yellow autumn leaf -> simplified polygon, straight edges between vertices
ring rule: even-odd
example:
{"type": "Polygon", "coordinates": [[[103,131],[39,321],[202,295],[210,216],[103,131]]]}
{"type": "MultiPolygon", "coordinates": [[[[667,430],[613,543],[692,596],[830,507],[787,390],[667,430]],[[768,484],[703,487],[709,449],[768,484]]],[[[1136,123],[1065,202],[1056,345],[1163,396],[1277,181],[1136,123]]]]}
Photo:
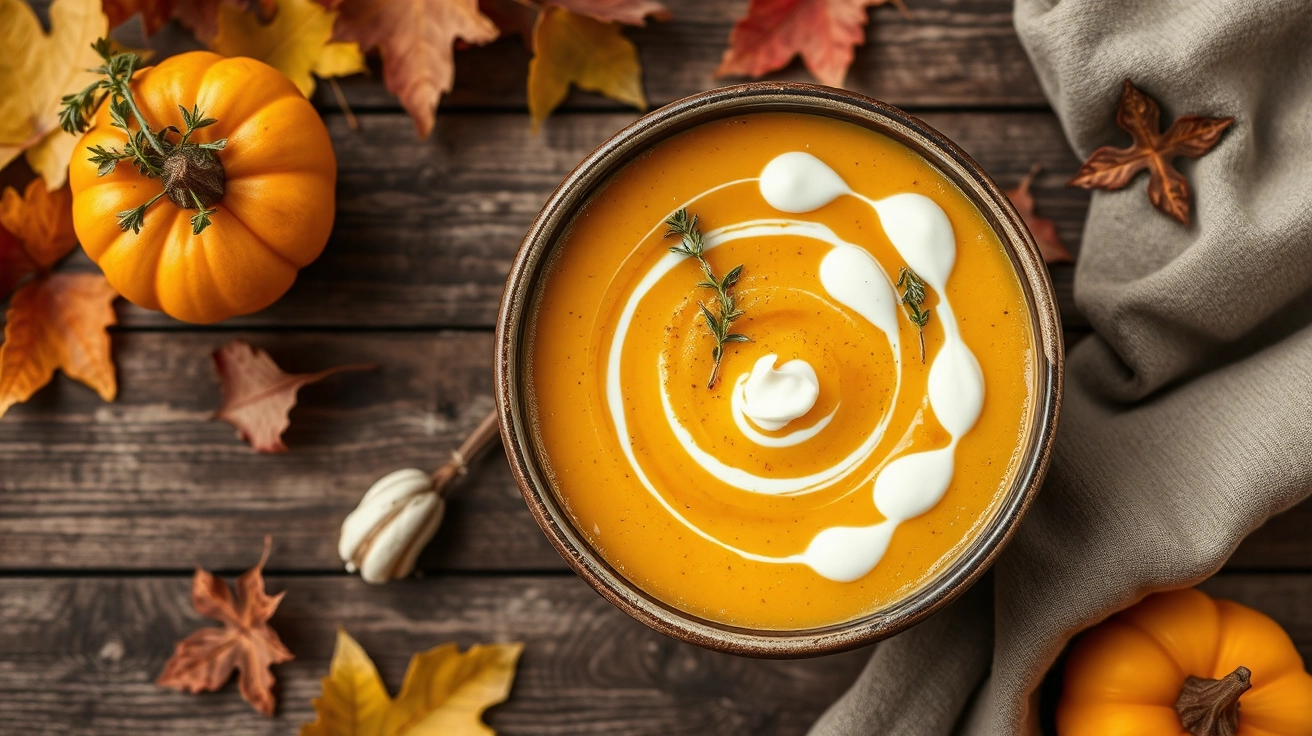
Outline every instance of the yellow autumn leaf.
{"type": "Polygon", "coordinates": [[[441,645],[413,656],[396,700],[390,699],[372,661],[356,641],[340,628],[328,677],[322,679],[323,694],[311,702],[317,714],[316,721],[302,725],[299,736],[492,736],[495,732],[480,720],[486,708],[504,701],[510,693],[522,644],[475,645],[462,654],[454,643],[441,645]]]}
{"type": "Polygon", "coordinates": [[[277,0],[277,11],[272,22],[264,24],[253,14],[225,4],[219,6],[218,31],[209,45],[212,50],[226,56],[243,56],[258,59],[280,70],[308,97],[315,88],[314,75],[321,77],[345,76],[367,70],[359,45],[353,42],[332,42],[331,38],[336,12],[329,11],[313,0],[277,0]]]}
{"type": "Polygon", "coordinates": [[[534,56],[530,63],[528,83],[528,103],[535,132],[541,123],[566,98],[571,83],[582,89],[600,93],[610,98],[645,110],[647,105],[641,82],[642,71],[635,46],[622,35],[620,26],[614,23],[605,23],[552,5],[541,11],[534,29],[534,56]]]}
{"type": "Polygon", "coordinates": [[[66,133],[59,129],[58,118],[61,97],[81,90],[99,78],[87,70],[102,63],[90,45],[108,32],[108,21],[101,9],[100,0],[54,0],[49,9],[51,35],[46,35],[29,5],[22,0],[0,0],[0,94],[0,169],[25,151],[30,166],[42,176],[48,189],[55,190],[65,184],[69,160],[80,136],[66,133]]]}

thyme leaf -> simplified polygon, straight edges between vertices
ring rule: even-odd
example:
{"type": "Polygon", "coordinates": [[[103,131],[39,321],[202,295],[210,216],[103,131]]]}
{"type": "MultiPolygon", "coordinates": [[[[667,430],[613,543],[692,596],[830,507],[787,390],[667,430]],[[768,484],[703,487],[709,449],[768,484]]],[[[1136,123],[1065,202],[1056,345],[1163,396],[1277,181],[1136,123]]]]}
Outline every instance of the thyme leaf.
{"type": "Polygon", "coordinates": [[[680,208],[665,221],[667,229],[664,237],[679,236],[679,244],[670,248],[671,252],[696,259],[701,266],[703,279],[697,283],[697,287],[710,289],[715,292],[715,304],[718,308],[718,315],[702,301],[699,306],[715,344],[712,349],[713,365],[707,385],[708,389],[713,387],[718,377],[726,343],[750,342],[750,338],[742,334],[729,332],[732,323],[746,314],[737,307],[731,289],[737,284],[743,269],[743,265],[736,266],[721,278],[717,276],[705,258],[705,239],[698,226],[697,215],[690,216],[685,208],[680,208]]]}
{"type": "Polygon", "coordinates": [[[925,286],[923,280],[909,268],[903,266],[899,272],[899,276],[896,285],[904,289],[901,300],[907,312],[909,320],[918,328],[920,354],[922,365],[925,361],[926,355],[924,337],[924,328],[928,323],[930,315],[930,310],[922,310],[921,306],[926,298],[925,286]]]}

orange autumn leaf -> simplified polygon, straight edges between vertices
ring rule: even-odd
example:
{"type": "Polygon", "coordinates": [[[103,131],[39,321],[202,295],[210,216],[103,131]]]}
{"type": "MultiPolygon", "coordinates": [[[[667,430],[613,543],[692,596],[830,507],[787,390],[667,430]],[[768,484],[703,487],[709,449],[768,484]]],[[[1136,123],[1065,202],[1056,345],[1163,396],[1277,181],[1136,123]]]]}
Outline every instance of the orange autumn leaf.
{"type": "Polygon", "coordinates": [[[455,74],[453,47],[458,39],[474,46],[494,41],[499,35],[496,25],[479,11],[478,0],[320,0],[328,9],[339,11],[332,36],[336,41],[356,41],[364,52],[378,47],[382,55],[385,85],[399,100],[414,121],[419,137],[427,137],[435,124],[435,112],[442,95],[452,90],[455,74]]]}
{"type": "Polygon", "coordinates": [[[635,47],[622,33],[618,25],[575,14],[559,7],[547,7],[540,14],[534,29],[534,56],[530,63],[528,79],[528,104],[535,132],[541,123],[567,96],[571,83],[585,90],[598,92],[610,98],[646,110],[646,102],[641,83],[641,68],[635,47]]]}
{"type": "Polygon", "coordinates": [[[48,269],[70,252],[77,244],[72,221],[72,196],[67,184],[51,193],[39,178],[28,183],[22,196],[14,188],[6,188],[0,199],[0,228],[12,237],[0,236],[0,299],[6,298],[24,279],[37,272],[48,269]]]}
{"type": "Polygon", "coordinates": [[[1088,190],[1097,188],[1111,190],[1123,188],[1142,170],[1149,169],[1148,197],[1154,207],[1186,225],[1190,223],[1190,191],[1188,181],[1173,165],[1173,159],[1179,156],[1198,158],[1212,149],[1233,121],[1232,117],[1218,118],[1190,115],[1179,117],[1164,134],[1160,129],[1160,111],[1157,103],[1126,79],[1116,116],[1117,124],[1131,136],[1132,144],[1127,150],[1105,145],[1092,152],[1070,184],[1088,190]]]}
{"type": "Polygon", "coordinates": [[[280,437],[290,424],[289,412],[296,405],[298,389],[340,372],[366,370],[377,367],[372,364],[356,364],[339,366],[308,374],[289,374],[281,370],[267,352],[253,347],[241,340],[233,340],[214,352],[213,357],[221,383],[222,404],[215,416],[237,427],[239,436],[258,452],[267,453],[287,452],[287,448],[280,437]]]}
{"type": "Polygon", "coordinates": [[[890,4],[907,13],[901,0],[751,0],[746,15],[735,23],[730,35],[729,43],[715,76],[741,76],[758,77],[786,66],[795,56],[800,55],[808,71],[821,83],[830,86],[841,86],[853,59],[855,46],[864,43],[868,7],[890,4]]]}
{"type": "Polygon", "coordinates": [[[116,397],[117,387],[107,327],[117,322],[111,303],[118,296],[101,274],[53,274],[39,277],[18,290],[11,299],[6,313],[5,340],[0,346],[0,417],[15,403],[24,402],[51,380],[56,369],[93,389],[107,402],[116,397]]]}
{"type": "Polygon", "coordinates": [[[1041,171],[1041,167],[1036,163],[1017,186],[1006,193],[1034,237],[1043,260],[1049,264],[1074,262],[1073,256],[1061,241],[1053,221],[1036,214],[1034,197],[1031,191],[1031,186],[1034,180],[1041,171]]]}
{"type": "Polygon", "coordinates": [[[268,623],[286,592],[271,596],[265,593],[262,571],[270,552],[271,540],[266,536],[263,554],[256,565],[236,579],[235,594],[223,580],[200,568],[196,568],[191,591],[192,604],[197,613],[223,623],[223,628],[210,627],[199,629],[177,644],[156,684],[189,693],[209,692],[221,688],[231,677],[234,670],[240,670],[239,689],[243,698],[262,714],[272,716],[276,706],[276,699],[272,691],[275,679],[270,669],[272,665],[290,661],[294,658],[268,623]]]}

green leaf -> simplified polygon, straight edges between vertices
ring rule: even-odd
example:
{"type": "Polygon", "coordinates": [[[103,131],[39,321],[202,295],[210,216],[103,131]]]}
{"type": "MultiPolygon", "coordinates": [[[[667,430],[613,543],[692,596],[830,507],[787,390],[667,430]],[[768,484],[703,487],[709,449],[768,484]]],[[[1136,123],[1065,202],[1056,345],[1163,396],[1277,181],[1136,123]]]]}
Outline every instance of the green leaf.
{"type": "Polygon", "coordinates": [[[750,338],[745,335],[736,333],[732,333],[724,336],[723,342],[730,343],[741,343],[750,342],[750,338]]]}
{"type": "Polygon", "coordinates": [[[739,265],[726,274],[720,285],[722,289],[727,290],[738,282],[740,276],[743,269],[743,265],[739,265]]]}
{"type": "Polygon", "coordinates": [[[718,335],[720,330],[718,321],[714,315],[704,303],[699,303],[699,306],[713,334],[718,335]]]}

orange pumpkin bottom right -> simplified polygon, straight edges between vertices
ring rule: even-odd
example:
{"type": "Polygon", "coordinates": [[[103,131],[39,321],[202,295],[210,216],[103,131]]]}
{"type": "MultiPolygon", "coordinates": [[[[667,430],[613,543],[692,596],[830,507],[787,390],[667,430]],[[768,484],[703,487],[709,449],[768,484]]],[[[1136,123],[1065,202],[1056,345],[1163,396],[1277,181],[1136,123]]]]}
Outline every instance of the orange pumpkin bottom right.
{"type": "Polygon", "coordinates": [[[1155,594],[1087,632],[1073,648],[1066,666],[1062,697],[1057,708],[1057,727],[1061,736],[1312,736],[1312,679],[1288,634],[1274,620],[1259,611],[1230,601],[1213,599],[1195,588],[1155,594]]]}

